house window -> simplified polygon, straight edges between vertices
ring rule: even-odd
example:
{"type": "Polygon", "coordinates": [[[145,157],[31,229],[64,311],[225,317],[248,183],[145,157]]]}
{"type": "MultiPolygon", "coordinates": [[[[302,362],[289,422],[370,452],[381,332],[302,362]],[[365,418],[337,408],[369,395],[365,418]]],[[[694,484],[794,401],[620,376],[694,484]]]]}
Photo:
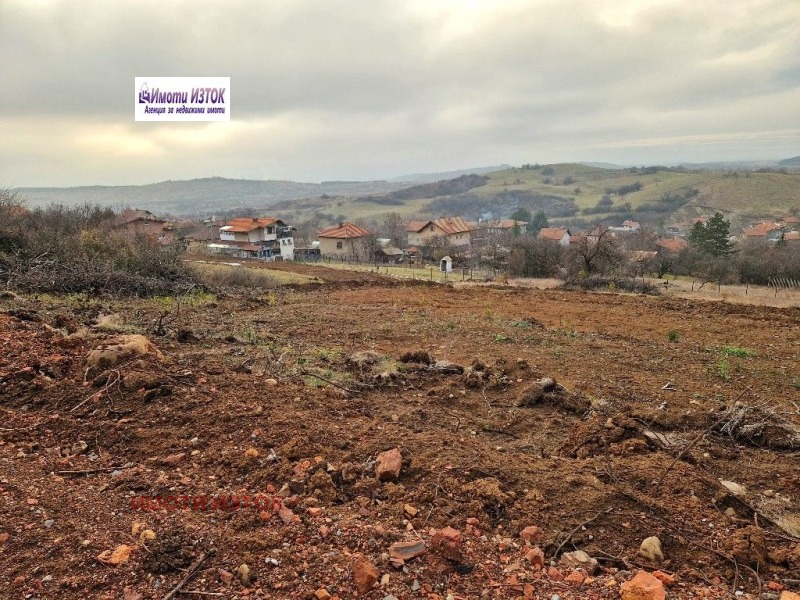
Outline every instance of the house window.
{"type": "Polygon", "coordinates": [[[342,249],[343,247],[343,242],[339,241],[338,243],[337,241],[336,248],[338,249],[342,249]]]}

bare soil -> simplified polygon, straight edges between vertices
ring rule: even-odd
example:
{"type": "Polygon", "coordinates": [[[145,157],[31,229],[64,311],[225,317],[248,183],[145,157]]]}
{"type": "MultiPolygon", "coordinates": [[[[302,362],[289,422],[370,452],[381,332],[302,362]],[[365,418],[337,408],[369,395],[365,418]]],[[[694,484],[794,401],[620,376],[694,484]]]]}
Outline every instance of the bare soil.
{"type": "Polygon", "coordinates": [[[226,597],[305,598],[358,595],[352,570],[361,556],[378,567],[379,582],[362,597],[431,598],[620,598],[619,585],[641,568],[673,576],[669,598],[728,597],[740,587],[747,599],[800,587],[800,310],[681,299],[497,287],[460,288],[390,280],[381,275],[277,263],[321,279],[318,285],[240,291],[179,301],[33,297],[0,299],[0,598],[163,598],[206,557],[183,589],[226,597]],[[280,495],[288,511],[191,509],[141,510],[140,497],[212,497],[280,495]],[[161,353],[130,359],[86,380],[87,353],[124,333],[145,334],[161,353]],[[582,583],[560,580],[574,569],[559,563],[562,553],[582,549],[599,561],[599,571],[582,583]],[[380,482],[373,469],[377,454],[398,447],[404,460],[398,482],[380,482]],[[393,542],[422,540],[427,552],[397,568],[388,558],[393,542]],[[637,554],[643,539],[659,536],[665,560],[654,563],[637,554]],[[433,542],[433,531],[450,526],[464,536],[454,546],[433,542]],[[125,545],[131,556],[117,566],[106,563],[110,553],[125,545]],[[541,538],[526,542],[519,533],[531,524],[542,529],[541,538]],[[541,570],[530,555],[531,547],[541,547],[548,561],[541,570]]]}

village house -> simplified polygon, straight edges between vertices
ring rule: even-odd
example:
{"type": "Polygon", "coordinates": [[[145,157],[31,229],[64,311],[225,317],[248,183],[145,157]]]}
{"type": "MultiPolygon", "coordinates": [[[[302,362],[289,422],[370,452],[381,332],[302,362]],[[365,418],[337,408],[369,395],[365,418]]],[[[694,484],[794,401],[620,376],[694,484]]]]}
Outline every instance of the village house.
{"type": "Polygon", "coordinates": [[[570,230],[566,228],[546,227],[540,230],[537,236],[537,239],[554,241],[563,246],[567,246],[570,244],[571,236],[570,230]]]}
{"type": "Polygon", "coordinates": [[[349,222],[341,222],[336,225],[325,229],[318,233],[321,254],[322,258],[337,258],[345,260],[363,261],[370,260],[373,248],[373,237],[371,232],[364,228],[349,222]]]}
{"type": "Polygon", "coordinates": [[[510,219],[499,219],[497,220],[480,220],[475,226],[490,235],[496,235],[507,234],[522,235],[527,233],[527,228],[528,222],[510,219]]]}
{"type": "Polygon", "coordinates": [[[659,238],[655,242],[660,251],[672,254],[676,254],[680,252],[689,245],[685,240],[672,238],[659,238]]]}
{"type": "Polygon", "coordinates": [[[744,229],[742,234],[745,239],[763,239],[770,242],[776,242],[780,240],[784,233],[782,226],[780,224],[770,221],[762,221],[749,228],[744,229]]]}
{"type": "Polygon", "coordinates": [[[137,210],[127,209],[121,212],[114,220],[114,227],[119,230],[145,234],[155,239],[161,244],[165,246],[176,242],[175,228],[173,223],[160,219],[153,213],[147,210],[135,209],[137,210]]]}
{"type": "Polygon", "coordinates": [[[461,217],[445,217],[426,221],[411,221],[407,227],[409,246],[421,247],[425,246],[434,238],[438,237],[443,239],[445,244],[454,248],[467,247],[471,244],[471,235],[477,228],[461,217]]]}
{"type": "Polygon", "coordinates": [[[615,226],[609,227],[609,231],[610,230],[617,233],[633,233],[640,230],[641,226],[639,222],[631,220],[627,220],[623,222],[621,226],[615,226]]]}
{"type": "Polygon", "coordinates": [[[225,225],[219,228],[219,240],[207,245],[211,252],[225,254],[245,258],[256,258],[266,260],[294,260],[294,228],[287,225],[280,219],[273,217],[242,217],[229,220],[225,225]]]}

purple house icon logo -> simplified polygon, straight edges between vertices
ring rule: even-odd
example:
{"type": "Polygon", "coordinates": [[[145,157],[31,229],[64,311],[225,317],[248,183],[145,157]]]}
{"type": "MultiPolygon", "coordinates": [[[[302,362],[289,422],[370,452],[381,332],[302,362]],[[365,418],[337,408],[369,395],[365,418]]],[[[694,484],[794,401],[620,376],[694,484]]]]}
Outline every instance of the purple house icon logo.
{"type": "Polygon", "coordinates": [[[150,99],[150,93],[147,82],[144,82],[140,87],[138,98],[138,103],[149,103],[150,99]]]}

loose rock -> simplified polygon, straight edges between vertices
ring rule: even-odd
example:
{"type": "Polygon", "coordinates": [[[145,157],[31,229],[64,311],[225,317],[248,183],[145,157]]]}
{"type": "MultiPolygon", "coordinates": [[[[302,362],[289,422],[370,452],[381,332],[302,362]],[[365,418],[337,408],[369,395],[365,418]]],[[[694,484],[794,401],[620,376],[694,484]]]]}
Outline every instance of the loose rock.
{"type": "Polygon", "coordinates": [[[657,563],[664,560],[664,556],[662,551],[661,542],[659,538],[655,536],[652,536],[645,539],[641,544],[638,555],[652,563],[657,563]]]}
{"type": "Polygon", "coordinates": [[[360,556],[353,565],[353,577],[359,593],[363,595],[368,593],[378,580],[379,574],[377,567],[368,560],[360,556]]]}
{"type": "Polygon", "coordinates": [[[666,595],[663,583],[659,579],[648,573],[640,570],[633,579],[624,583],[620,586],[620,590],[621,600],[665,600],[666,595]]]}
{"type": "Polygon", "coordinates": [[[590,556],[585,552],[580,550],[572,552],[568,552],[561,555],[560,563],[565,566],[574,569],[580,568],[585,570],[587,574],[592,575],[598,567],[598,561],[590,556]]]}
{"type": "Polygon", "coordinates": [[[393,449],[379,453],[377,457],[377,462],[375,466],[375,471],[376,475],[380,481],[397,481],[402,467],[402,456],[398,448],[393,449]]]}

